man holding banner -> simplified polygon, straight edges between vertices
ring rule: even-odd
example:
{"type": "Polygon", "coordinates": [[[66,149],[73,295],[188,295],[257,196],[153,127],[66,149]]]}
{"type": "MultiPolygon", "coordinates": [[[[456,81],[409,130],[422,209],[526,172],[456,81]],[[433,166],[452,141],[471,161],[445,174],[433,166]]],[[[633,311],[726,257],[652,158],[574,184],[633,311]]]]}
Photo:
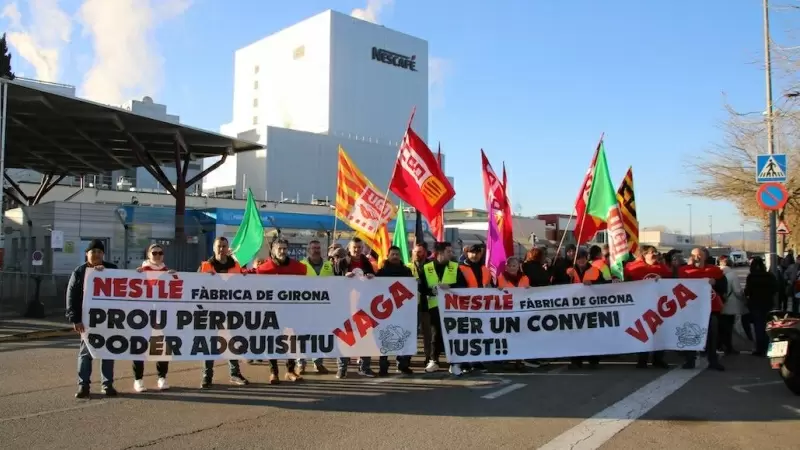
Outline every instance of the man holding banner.
{"type": "MultiPolygon", "coordinates": [[[[434,333],[432,355],[425,368],[426,372],[433,373],[439,370],[439,359],[444,350],[444,339],[437,296],[439,289],[464,288],[467,284],[464,273],[459,267],[458,263],[452,261],[453,255],[452,245],[448,242],[437,242],[434,247],[436,259],[425,264],[419,278],[419,292],[423,294],[427,300],[428,310],[434,333]]],[[[449,372],[455,376],[460,376],[462,372],[460,364],[450,364],[449,372]]]]}
{"type": "MultiPolygon", "coordinates": [[[[288,241],[281,239],[277,239],[272,243],[271,250],[271,258],[256,268],[256,273],[264,275],[290,275],[305,276],[307,272],[306,266],[298,261],[291,259],[288,255],[288,241]]],[[[286,368],[287,372],[285,376],[286,380],[294,382],[303,380],[302,376],[296,373],[296,361],[289,358],[286,362],[286,368]]],[[[275,359],[270,359],[270,371],[269,384],[280,384],[278,361],[275,359]]]]}

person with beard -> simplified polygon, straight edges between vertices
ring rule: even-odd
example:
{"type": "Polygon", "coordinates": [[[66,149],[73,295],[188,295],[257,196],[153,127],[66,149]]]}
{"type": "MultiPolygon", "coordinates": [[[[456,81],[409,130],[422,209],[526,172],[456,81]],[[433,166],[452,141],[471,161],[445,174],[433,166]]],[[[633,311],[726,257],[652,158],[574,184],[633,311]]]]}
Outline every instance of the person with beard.
{"type": "MultiPolygon", "coordinates": [[[[382,267],[376,272],[376,277],[398,277],[402,278],[407,277],[409,278],[414,276],[411,269],[403,264],[401,257],[401,249],[395,245],[388,248],[388,256],[382,267]]],[[[412,375],[413,371],[410,369],[411,359],[411,355],[398,355],[396,358],[396,371],[401,374],[406,375],[412,375]]],[[[380,356],[379,361],[379,368],[378,377],[384,377],[388,376],[389,364],[387,356],[380,356]]]]}
{"type": "MultiPolygon", "coordinates": [[[[423,343],[423,351],[426,363],[432,360],[433,349],[432,338],[432,328],[430,314],[428,311],[428,305],[423,294],[418,291],[418,323],[421,331],[423,343]]],[[[415,244],[412,254],[411,262],[409,262],[407,266],[411,271],[415,279],[419,282],[419,275],[423,273],[423,266],[427,263],[428,247],[426,241],[420,241],[415,244]]]]}
{"type": "MultiPolygon", "coordinates": [[[[307,245],[307,257],[300,262],[306,266],[307,271],[306,276],[322,277],[333,276],[334,272],[333,263],[323,258],[321,251],[321,243],[317,240],[311,240],[307,245]]],[[[312,362],[315,368],[316,374],[324,375],[329,373],[328,369],[324,366],[322,358],[315,358],[312,362]]],[[[297,359],[298,371],[301,376],[305,374],[306,368],[306,360],[302,358],[297,359]]]]}
{"type": "MultiPolygon", "coordinates": [[[[589,253],[582,249],[577,252],[574,266],[566,271],[573,283],[579,283],[588,286],[595,284],[603,284],[611,282],[605,280],[599,270],[589,262],[589,253]]],[[[599,366],[599,357],[595,356],[588,356],[584,357],[574,357],[570,359],[569,369],[581,369],[583,366],[583,361],[586,360],[589,364],[591,368],[595,368],[599,366]]],[[[592,247],[599,251],[600,247],[594,246],[592,247]]]]}
{"type": "MultiPolygon", "coordinates": [[[[639,256],[633,261],[625,265],[624,270],[624,278],[629,281],[637,281],[651,279],[672,278],[672,270],[668,267],[658,262],[658,253],[656,247],[649,245],[641,245],[639,248],[639,256]]],[[[664,361],[664,351],[657,351],[652,353],[652,366],[657,368],[668,369],[669,365],[664,361]]],[[[643,352],[638,354],[637,368],[647,368],[649,353],[643,352]]]]}
{"type": "Polygon", "coordinates": [[[521,269],[525,276],[527,277],[531,287],[550,286],[551,274],[545,266],[545,252],[540,248],[532,248],[526,255],[525,261],[522,265],[521,269]]]}
{"type": "MultiPolygon", "coordinates": [[[[439,358],[444,351],[444,343],[437,296],[438,289],[461,288],[467,287],[467,282],[464,273],[457,262],[452,261],[453,255],[452,244],[448,242],[436,242],[434,249],[436,257],[433,261],[428,262],[423,265],[423,270],[420,274],[418,291],[424,296],[420,299],[426,299],[432,328],[434,332],[432,355],[425,368],[425,372],[433,373],[439,370],[439,358]]],[[[462,373],[460,364],[451,364],[449,369],[451,374],[459,377],[462,373]]]]}
{"type": "MultiPolygon", "coordinates": [[[[474,244],[468,248],[466,261],[458,266],[463,274],[467,288],[482,288],[495,287],[490,270],[485,266],[486,254],[484,244],[474,244]]],[[[471,370],[482,371],[486,369],[482,363],[464,363],[459,366],[458,370],[471,370]]],[[[451,373],[455,374],[451,364],[451,373]]]]}
{"type": "MultiPolygon", "coordinates": [[[[288,241],[281,239],[276,239],[271,246],[271,257],[256,268],[256,273],[262,275],[286,275],[307,276],[307,268],[303,263],[288,257],[288,241]]],[[[301,381],[303,380],[302,376],[296,372],[296,360],[290,359],[286,361],[286,372],[285,379],[292,382],[301,381]]],[[[278,360],[274,359],[269,360],[271,373],[269,379],[270,384],[280,384],[278,360]]]]}
{"type": "MultiPolygon", "coordinates": [[[[214,240],[213,247],[213,251],[214,255],[206,261],[203,261],[197,271],[212,275],[219,273],[241,273],[242,269],[238,263],[232,258],[229,246],[229,241],[224,237],[219,237],[214,240]]],[[[231,383],[237,385],[248,385],[249,381],[241,374],[239,360],[229,360],[228,363],[230,379],[231,383]]],[[[201,389],[211,389],[214,373],[214,360],[208,360],[204,362],[204,366],[202,374],[201,389]]]]}
{"type": "MultiPolygon", "coordinates": [[[[724,306],[723,297],[727,292],[727,280],[722,270],[718,267],[707,262],[711,259],[705,248],[697,247],[692,250],[689,264],[679,268],[679,278],[688,279],[706,278],[712,286],[711,311],[708,329],[706,347],[706,353],[708,361],[708,368],[722,372],[725,368],[719,363],[717,353],[718,331],[718,318],[724,306]]],[[[696,352],[687,352],[683,369],[693,369],[696,365],[696,352]]]]}
{"type": "MultiPolygon", "coordinates": [[[[375,272],[374,267],[369,259],[364,253],[364,243],[359,237],[353,237],[348,244],[346,260],[346,270],[344,276],[350,278],[357,276],[362,276],[368,279],[374,278],[375,272]]],[[[374,378],[375,374],[371,367],[371,357],[368,356],[359,358],[358,363],[358,374],[363,377],[374,378]]],[[[350,362],[350,358],[339,358],[337,361],[337,378],[347,378],[347,367],[350,362]]]]}

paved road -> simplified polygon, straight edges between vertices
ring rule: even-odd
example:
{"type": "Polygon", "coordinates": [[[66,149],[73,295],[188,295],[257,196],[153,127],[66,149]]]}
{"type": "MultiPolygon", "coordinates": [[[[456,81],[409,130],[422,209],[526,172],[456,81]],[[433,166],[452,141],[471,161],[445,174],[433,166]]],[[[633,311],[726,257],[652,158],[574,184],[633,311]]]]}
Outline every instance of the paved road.
{"type": "MultiPolygon", "coordinates": [[[[220,362],[215,389],[200,392],[198,364],[175,363],[169,377],[173,390],[133,394],[129,363],[117,363],[119,398],[105,399],[96,392],[91,400],[73,399],[77,338],[0,344],[0,448],[27,449],[145,448],[194,449],[280,448],[315,449],[418,449],[433,446],[442,449],[661,449],[666,441],[683,450],[717,448],[750,450],[769,442],[800,442],[800,399],[791,395],[764,361],[746,354],[725,358],[726,372],[645,369],[639,371],[624,359],[609,359],[599,370],[567,371],[562,363],[523,374],[505,373],[451,379],[443,372],[435,377],[421,375],[408,379],[366,379],[308,375],[304,383],[266,386],[267,367],[243,365],[245,375],[255,383],[246,387],[229,386],[220,362]]],[[[147,385],[155,386],[152,363],[148,365],[147,385]]]]}

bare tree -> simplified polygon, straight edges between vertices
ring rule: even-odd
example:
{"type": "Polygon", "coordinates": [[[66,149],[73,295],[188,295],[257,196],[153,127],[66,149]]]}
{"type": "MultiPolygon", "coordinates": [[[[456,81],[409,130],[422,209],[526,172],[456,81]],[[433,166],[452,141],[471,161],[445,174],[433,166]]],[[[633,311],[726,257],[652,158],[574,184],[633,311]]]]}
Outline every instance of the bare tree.
{"type": "MultiPolygon", "coordinates": [[[[686,161],[685,165],[696,177],[691,187],[681,190],[682,194],[716,200],[723,200],[732,203],[747,220],[766,227],[768,222],[768,213],[757,205],[756,192],[759,186],[756,182],[756,155],[768,153],[767,142],[767,126],[765,113],[761,111],[743,113],[736,110],[727,102],[728,119],[723,125],[724,139],[704,154],[686,161]]],[[[800,98],[798,78],[800,66],[800,46],[780,46],[775,43],[773,34],[773,57],[776,69],[775,74],[776,86],[773,117],[775,152],[787,154],[788,175],[786,186],[789,193],[789,201],[784,209],[779,212],[791,230],[800,230],[800,178],[797,174],[800,161],[800,98]]],[[[792,5],[773,8],[777,14],[800,14],[800,2],[793,1],[792,5]]],[[[790,234],[789,242],[800,242],[797,238],[792,239],[790,234]]]]}

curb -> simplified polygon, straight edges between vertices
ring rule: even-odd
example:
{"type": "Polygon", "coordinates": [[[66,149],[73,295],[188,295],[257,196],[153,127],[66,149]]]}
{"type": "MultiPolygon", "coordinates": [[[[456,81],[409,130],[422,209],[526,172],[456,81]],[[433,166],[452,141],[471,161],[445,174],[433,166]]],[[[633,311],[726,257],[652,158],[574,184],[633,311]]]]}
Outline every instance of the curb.
{"type": "Polygon", "coordinates": [[[12,342],[25,341],[38,340],[75,335],[78,334],[71,328],[62,328],[53,330],[39,331],[24,333],[8,336],[0,337],[0,343],[5,342],[12,342]]]}

